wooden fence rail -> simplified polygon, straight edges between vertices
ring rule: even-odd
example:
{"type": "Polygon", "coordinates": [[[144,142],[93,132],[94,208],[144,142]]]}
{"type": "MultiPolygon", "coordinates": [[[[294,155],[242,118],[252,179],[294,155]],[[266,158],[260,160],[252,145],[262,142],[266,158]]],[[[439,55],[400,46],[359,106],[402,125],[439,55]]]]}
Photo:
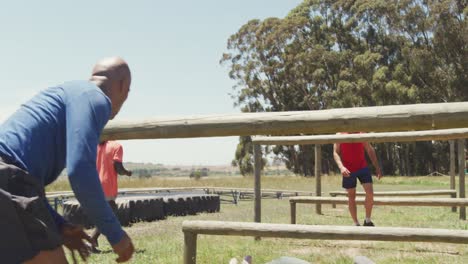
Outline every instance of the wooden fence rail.
{"type": "Polygon", "coordinates": [[[105,128],[102,135],[103,140],[155,139],[162,138],[179,138],[266,135],[288,135],[305,133],[312,134],[319,134],[334,133],[342,131],[394,131],[440,129],[468,127],[468,102],[461,102],[457,103],[417,104],[335,109],[312,111],[270,112],[264,113],[246,113],[226,115],[212,115],[165,118],[127,122],[121,121],[111,121],[105,128]]]}
{"type": "Polygon", "coordinates": [[[436,242],[464,244],[468,244],[468,231],[464,230],[431,229],[427,228],[378,227],[334,226],[293,225],[283,224],[246,223],[238,222],[209,221],[184,221],[182,225],[182,229],[184,233],[184,264],[196,264],[197,240],[197,235],[216,235],[264,237],[292,238],[301,239],[340,240],[363,240],[386,241],[436,242]]]}
{"type": "MultiPolygon", "coordinates": [[[[378,197],[374,199],[374,205],[408,206],[458,206],[462,208],[468,205],[468,199],[464,198],[416,198],[378,197]]],[[[319,204],[348,204],[348,198],[342,197],[315,197],[300,196],[289,198],[290,204],[290,210],[291,224],[296,224],[296,203],[319,204]]],[[[356,199],[356,203],[361,205],[365,203],[365,198],[360,197],[356,199]]]]}

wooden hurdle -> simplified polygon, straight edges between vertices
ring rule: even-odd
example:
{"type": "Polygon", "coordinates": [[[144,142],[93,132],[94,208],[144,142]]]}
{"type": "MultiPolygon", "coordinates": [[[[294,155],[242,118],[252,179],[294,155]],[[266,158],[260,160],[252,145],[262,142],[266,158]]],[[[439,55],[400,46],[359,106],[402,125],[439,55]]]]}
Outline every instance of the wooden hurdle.
{"type": "Polygon", "coordinates": [[[347,108],[310,111],[269,112],[259,113],[245,113],[226,115],[212,115],[151,119],[132,121],[110,121],[103,130],[101,139],[106,140],[153,139],[235,136],[268,135],[288,135],[305,133],[312,134],[319,134],[334,133],[342,131],[394,131],[417,130],[442,129],[468,127],[468,102],[421,104],[347,108]]]}
{"type": "Polygon", "coordinates": [[[248,223],[238,222],[209,221],[183,221],[182,228],[184,235],[184,264],[196,264],[197,242],[198,235],[218,235],[264,237],[331,240],[361,240],[384,241],[431,242],[468,244],[468,231],[464,230],[431,229],[427,228],[378,227],[332,226],[297,225],[281,224],[248,223]]]}
{"type": "MultiPolygon", "coordinates": [[[[374,192],[374,196],[423,196],[444,195],[448,195],[452,198],[456,198],[457,191],[453,190],[418,190],[416,191],[386,191],[374,192]]],[[[345,191],[333,191],[328,193],[333,197],[340,196],[347,196],[347,192],[345,191]]],[[[356,192],[357,197],[358,196],[365,196],[365,192],[356,192]]]]}
{"type": "MultiPolygon", "coordinates": [[[[301,111],[235,114],[231,115],[212,115],[154,119],[128,122],[124,121],[112,121],[107,124],[101,136],[101,140],[159,139],[164,138],[182,138],[261,135],[286,135],[306,133],[311,134],[317,134],[334,133],[342,131],[391,131],[441,129],[468,127],[468,102],[452,103],[400,105],[335,109],[312,111],[301,111]]],[[[261,211],[261,202],[257,201],[262,197],[257,187],[256,195],[257,212],[261,211]]],[[[256,172],[256,181],[260,182],[260,173],[256,172]]],[[[262,219],[256,215],[254,219],[262,219]]]]}
{"type": "MultiPolygon", "coordinates": [[[[302,136],[258,137],[253,137],[252,142],[256,145],[296,145],[315,144],[315,162],[316,166],[315,170],[316,178],[316,196],[321,196],[321,183],[320,166],[321,162],[320,145],[323,144],[352,142],[406,142],[436,140],[451,140],[463,138],[468,138],[468,128],[458,128],[454,129],[448,129],[404,132],[367,133],[359,134],[344,134],[324,135],[302,136]]],[[[459,148],[458,154],[459,160],[460,181],[459,188],[460,197],[465,197],[464,178],[465,163],[461,164],[461,159],[465,159],[459,148]],[[463,176],[460,172],[463,171],[463,176]],[[461,185],[463,181],[463,186],[461,185]]],[[[455,194],[451,193],[452,197],[456,197],[455,185],[455,174],[450,172],[450,185],[455,194]]],[[[460,209],[460,219],[466,220],[465,206],[460,209]]],[[[321,204],[316,204],[316,213],[321,215],[321,204]]],[[[451,155],[451,161],[454,160],[454,153],[450,151],[451,155]]],[[[459,142],[458,145],[464,147],[463,143],[459,142]]],[[[456,211],[455,207],[452,207],[452,211],[456,211]]],[[[455,167],[450,168],[454,170],[455,167]]]]}
{"type": "MultiPolygon", "coordinates": [[[[448,195],[452,198],[456,198],[457,192],[456,190],[452,189],[448,190],[429,190],[407,191],[382,191],[374,192],[374,196],[398,196],[396,197],[405,196],[429,196],[444,195],[448,195]]],[[[343,196],[347,196],[347,192],[345,191],[331,191],[333,192],[329,192],[329,193],[331,197],[343,196]]],[[[365,196],[365,192],[356,192],[356,196],[365,196]]],[[[332,204],[332,208],[336,208],[336,204],[332,204]]],[[[453,208],[457,208],[452,206],[452,211],[454,211],[453,208]]]]}
{"type": "MultiPolygon", "coordinates": [[[[385,197],[378,197],[374,199],[374,205],[408,206],[458,206],[463,207],[468,205],[468,199],[464,198],[403,198],[391,197],[393,198],[385,197]]],[[[348,204],[348,199],[344,197],[315,197],[300,196],[289,198],[290,204],[290,216],[291,224],[296,224],[296,203],[319,204],[348,204]]],[[[356,203],[361,205],[365,204],[365,198],[360,197],[356,199],[356,203]]]]}

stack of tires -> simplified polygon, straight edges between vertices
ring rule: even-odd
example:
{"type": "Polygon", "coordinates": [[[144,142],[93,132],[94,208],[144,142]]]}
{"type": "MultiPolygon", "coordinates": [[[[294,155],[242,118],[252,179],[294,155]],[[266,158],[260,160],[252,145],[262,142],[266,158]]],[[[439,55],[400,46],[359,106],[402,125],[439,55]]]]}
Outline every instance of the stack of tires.
{"type": "MultiPolygon", "coordinates": [[[[132,195],[119,197],[116,201],[117,209],[116,214],[122,226],[128,226],[136,222],[145,221],[149,222],[164,219],[168,216],[177,216],[194,215],[198,213],[212,213],[220,211],[220,198],[218,195],[196,194],[159,195],[149,195],[132,195]]],[[[77,200],[74,199],[63,202],[63,214],[65,219],[70,222],[81,225],[87,228],[92,228],[93,224],[84,212],[77,200]]]]}

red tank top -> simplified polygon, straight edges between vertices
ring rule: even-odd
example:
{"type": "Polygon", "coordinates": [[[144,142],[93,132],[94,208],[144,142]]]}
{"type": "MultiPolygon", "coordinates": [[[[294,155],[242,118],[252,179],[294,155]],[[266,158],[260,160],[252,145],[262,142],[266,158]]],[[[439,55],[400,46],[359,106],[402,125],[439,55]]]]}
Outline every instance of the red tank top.
{"type": "Polygon", "coordinates": [[[366,167],[367,167],[367,163],[365,157],[364,151],[364,147],[363,143],[341,143],[340,146],[340,152],[343,165],[351,172],[354,172],[366,167]]]}

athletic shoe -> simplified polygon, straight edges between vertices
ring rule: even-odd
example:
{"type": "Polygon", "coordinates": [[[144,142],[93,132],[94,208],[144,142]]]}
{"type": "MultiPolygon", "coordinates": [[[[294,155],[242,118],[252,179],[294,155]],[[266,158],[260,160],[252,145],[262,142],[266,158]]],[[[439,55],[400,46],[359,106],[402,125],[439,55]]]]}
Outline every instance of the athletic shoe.
{"type": "Polygon", "coordinates": [[[371,221],[367,222],[366,219],[363,224],[363,226],[375,226],[373,222],[371,221]]]}

